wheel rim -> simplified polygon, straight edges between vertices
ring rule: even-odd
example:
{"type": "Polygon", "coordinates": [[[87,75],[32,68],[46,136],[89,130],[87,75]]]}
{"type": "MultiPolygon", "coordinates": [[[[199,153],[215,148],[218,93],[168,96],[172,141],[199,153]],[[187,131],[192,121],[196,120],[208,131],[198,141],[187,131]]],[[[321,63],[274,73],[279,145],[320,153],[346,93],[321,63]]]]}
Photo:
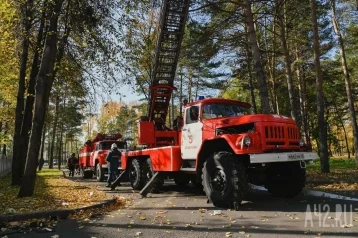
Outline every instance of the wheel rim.
{"type": "Polygon", "coordinates": [[[225,173],[222,168],[215,168],[211,174],[211,183],[210,181],[211,186],[214,191],[222,192],[226,189],[227,183],[227,181],[225,173]]]}
{"type": "Polygon", "coordinates": [[[152,178],[152,174],[151,171],[148,171],[146,175],[148,180],[150,180],[152,178]]]}
{"type": "Polygon", "coordinates": [[[136,181],[137,177],[137,173],[138,175],[136,168],[133,166],[131,166],[130,173],[131,180],[132,182],[136,181]]]}

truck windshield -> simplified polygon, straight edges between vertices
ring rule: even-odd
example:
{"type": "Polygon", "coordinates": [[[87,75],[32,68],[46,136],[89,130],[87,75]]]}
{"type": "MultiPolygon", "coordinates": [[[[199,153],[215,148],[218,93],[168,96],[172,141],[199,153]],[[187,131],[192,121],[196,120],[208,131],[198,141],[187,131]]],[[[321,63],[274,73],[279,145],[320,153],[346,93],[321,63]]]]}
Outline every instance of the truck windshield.
{"type": "Polygon", "coordinates": [[[127,144],[124,142],[118,141],[112,142],[114,141],[111,141],[107,142],[101,142],[100,145],[101,143],[100,149],[105,150],[109,150],[111,149],[111,145],[114,143],[118,144],[117,145],[118,149],[125,149],[127,148],[127,144]]]}
{"type": "Polygon", "coordinates": [[[231,117],[250,114],[250,109],[241,105],[229,103],[212,103],[210,104],[205,104],[203,107],[203,119],[221,118],[226,117],[231,117]]]}

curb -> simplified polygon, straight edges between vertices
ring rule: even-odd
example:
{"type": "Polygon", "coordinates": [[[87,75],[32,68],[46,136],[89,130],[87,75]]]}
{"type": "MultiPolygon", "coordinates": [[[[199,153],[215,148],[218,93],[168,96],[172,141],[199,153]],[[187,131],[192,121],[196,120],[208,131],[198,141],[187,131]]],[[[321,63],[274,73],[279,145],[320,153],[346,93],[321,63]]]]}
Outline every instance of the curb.
{"type": "Polygon", "coordinates": [[[62,210],[48,211],[37,212],[31,213],[27,213],[11,215],[0,215],[0,222],[2,223],[6,223],[16,221],[21,221],[36,218],[36,219],[43,218],[55,217],[66,218],[70,215],[75,213],[81,210],[85,210],[97,208],[102,208],[104,207],[115,203],[116,199],[111,199],[98,204],[71,209],[62,210]]]}

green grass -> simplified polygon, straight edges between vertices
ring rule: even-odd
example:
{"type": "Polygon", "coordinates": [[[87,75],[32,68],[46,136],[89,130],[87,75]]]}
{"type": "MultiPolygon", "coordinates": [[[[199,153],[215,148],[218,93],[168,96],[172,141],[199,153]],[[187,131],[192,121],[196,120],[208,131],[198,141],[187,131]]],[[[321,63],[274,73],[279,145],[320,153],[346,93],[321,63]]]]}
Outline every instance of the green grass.
{"type": "MultiPolygon", "coordinates": [[[[347,170],[356,168],[355,160],[354,159],[342,158],[333,158],[329,160],[330,166],[330,170],[343,170],[347,169],[347,170]]],[[[308,164],[307,167],[307,171],[315,172],[319,172],[320,170],[320,160],[316,160],[312,163],[314,164],[308,164]]]]}
{"type": "Polygon", "coordinates": [[[40,176],[61,176],[63,175],[62,171],[55,169],[42,169],[41,171],[37,172],[37,175],[40,176]]]}

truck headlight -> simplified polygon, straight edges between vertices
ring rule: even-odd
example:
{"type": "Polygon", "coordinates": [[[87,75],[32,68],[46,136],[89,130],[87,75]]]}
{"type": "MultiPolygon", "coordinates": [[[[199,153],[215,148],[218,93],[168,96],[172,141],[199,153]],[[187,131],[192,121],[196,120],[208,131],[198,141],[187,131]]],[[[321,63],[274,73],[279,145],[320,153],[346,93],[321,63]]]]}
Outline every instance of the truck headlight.
{"type": "Polygon", "coordinates": [[[304,140],[302,139],[301,138],[299,143],[300,147],[303,147],[305,144],[304,140]]]}
{"type": "Polygon", "coordinates": [[[242,141],[242,144],[248,147],[251,145],[251,138],[247,135],[245,135],[242,141]]]}

